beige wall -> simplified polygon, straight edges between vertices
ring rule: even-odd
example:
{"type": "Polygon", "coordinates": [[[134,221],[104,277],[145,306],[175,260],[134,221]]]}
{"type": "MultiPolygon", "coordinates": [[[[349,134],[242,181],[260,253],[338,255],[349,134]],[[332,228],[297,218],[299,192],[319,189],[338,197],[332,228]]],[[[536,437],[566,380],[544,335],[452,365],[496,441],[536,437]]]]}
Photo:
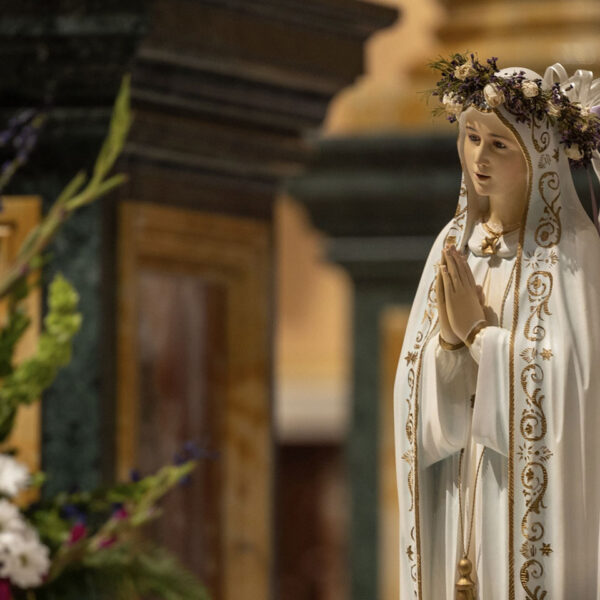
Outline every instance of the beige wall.
{"type": "Polygon", "coordinates": [[[431,53],[436,48],[435,29],[442,23],[444,12],[437,1],[431,0],[380,0],[374,3],[395,7],[402,11],[402,16],[394,26],[378,32],[367,42],[365,55],[367,66],[367,77],[377,81],[405,83],[406,77],[409,70],[432,58],[431,53]]]}
{"type": "Polygon", "coordinates": [[[378,32],[369,39],[365,47],[366,73],[352,86],[339,93],[330,105],[325,124],[325,130],[329,136],[347,133],[365,133],[407,128],[411,120],[406,113],[416,109],[411,106],[417,103],[417,113],[422,101],[410,77],[410,71],[419,70],[436,56],[438,46],[434,33],[444,20],[444,11],[436,0],[380,0],[375,2],[399,8],[403,16],[392,26],[378,32]]]}
{"type": "MultiPolygon", "coordinates": [[[[292,199],[281,197],[276,208],[277,277],[277,309],[275,374],[276,424],[280,438],[288,440],[335,440],[344,437],[347,426],[351,352],[351,282],[342,270],[326,262],[324,258],[325,239],[313,227],[304,209],[292,199]]],[[[407,86],[409,69],[430,59],[434,41],[434,29],[444,14],[433,0],[414,0],[404,3],[397,0],[380,0],[386,4],[402,7],[403,17],[397,24],[374,35],[366,46],[366,74],[333,101],[324,128],[327,133],[362,132],[389,128],[399,108],[398,98],[407,86]]]]}
{"type": "Polygon", "coordinates": [[[312,227],[302,206],[288,198],[280,198],[276,208],[277,279],[277,302],[275,368],[276,425],[280,438],[289,441],[303,441],[312,440],[329,441],[344,438],[347,419],[350,350],[351,284],[347,275],[339,268],[323,262],[325,239],[312,227]]]}

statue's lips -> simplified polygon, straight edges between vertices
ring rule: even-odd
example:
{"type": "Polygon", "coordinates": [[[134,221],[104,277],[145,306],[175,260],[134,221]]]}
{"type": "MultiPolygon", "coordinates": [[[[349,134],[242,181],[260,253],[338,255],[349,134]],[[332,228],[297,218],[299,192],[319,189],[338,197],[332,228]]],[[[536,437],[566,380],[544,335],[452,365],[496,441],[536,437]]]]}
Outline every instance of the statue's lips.
{"type": "Polygon", "coordinates": [[[485,181],[489,180],[491,176],[487,175],[484,175],[479,173],[475,173],[476,176],[479,181],[485,181]]]}

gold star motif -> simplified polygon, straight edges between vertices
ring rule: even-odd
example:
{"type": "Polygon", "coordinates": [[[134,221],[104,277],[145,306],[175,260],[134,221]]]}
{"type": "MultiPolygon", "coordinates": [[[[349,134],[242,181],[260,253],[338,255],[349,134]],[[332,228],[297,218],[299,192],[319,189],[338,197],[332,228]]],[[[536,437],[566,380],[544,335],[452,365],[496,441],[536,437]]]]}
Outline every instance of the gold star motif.
{"type": "Polygon", "coordinates": [[[414,560],[413,559],[413,551],[411,546],[409,545],[406,552],[410,561],[414,560]]]}
{"type": "Polygon", "coordinates": [[[408,352],[406,356],[404,357],[406,361],[407,365],[415,363],[417,358],[417,353],[415,352],[408,352]]]}
{"type": "Polygon", "coordinates": [[[541,551],[544,556],[549,556],[553,551],[550,544],[542,544],[542,548],[541,551]]]}
{"type": "Polygon", "coordinates": [[[552,353],[551,349],[543,349],[541,353],[540,353],[543,359],[546,360],[550,360],[553,356],[553,351],[552,353]]]}
{"type": "Polygon", "coordinates": [[[553,154],[553,158],[557,161],[559,160],[559,150],[560,149],[556,148],[553,154]]]}

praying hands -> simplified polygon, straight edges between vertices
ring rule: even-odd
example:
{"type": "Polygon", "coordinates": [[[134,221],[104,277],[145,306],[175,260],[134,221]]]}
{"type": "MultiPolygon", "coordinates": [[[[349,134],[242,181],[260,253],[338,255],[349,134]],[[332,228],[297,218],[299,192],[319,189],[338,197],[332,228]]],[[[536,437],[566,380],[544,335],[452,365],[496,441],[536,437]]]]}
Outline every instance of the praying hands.
{"type": "Polygon", "coordinates": [[[486,321],[484,309],[484,300],[481,287],[476,285],[473,275],[464,255],[458,252],[456,247],[452,246],[442,251],[442,257],[436,283],[436,290],[438,305],[438,312],[440,323],[440,334],[443,340],[450,344],[458,344],[467,341],[469,335],[477,324],[486,321]]]}

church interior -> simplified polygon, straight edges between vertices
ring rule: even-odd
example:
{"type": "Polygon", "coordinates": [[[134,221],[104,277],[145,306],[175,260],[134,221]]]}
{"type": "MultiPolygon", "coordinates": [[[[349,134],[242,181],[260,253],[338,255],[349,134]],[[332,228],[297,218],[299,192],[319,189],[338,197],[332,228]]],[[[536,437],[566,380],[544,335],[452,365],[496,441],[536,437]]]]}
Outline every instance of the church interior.
{"type": "Polygon", "coordinates": [[[551,62],[600,72],[599,4],[593,1],[429,0],[24,0],[4,4],[0,20],[2,123],[26,108],[44,106],[48,114],[32,152],[2,189],[0,266],[9,271],[28,232],[41,223],[66,184],[82,169],[90,173],[106,133],[123,77],[130,76],[131,128],[113,168],[125,181],[64,220],[40,262],[40,283],[26,299],[32,324],[17,350],[18,361],[34,352],[49,305],[49,284],[59,272],[77,289],[82,320],[70,359],[38,402],[21,409],[9,441],[32,471],[45,473],[39,497],[86,491],[149,474],[177,459],[181,448],[194,446],[196,466],[187,483],[166,494],[160,515],[143,533],[169,550],[202,583],[210,600],[390,600],[398,598],[398,516],[394,448],[392,389],[406,323],[420,273],[436,233],[452,217],[458,188],[455,128],[432,113],[423,93],[436,81],[426,65],[440,55],[469,50],[541,72],[551,62]]]}

